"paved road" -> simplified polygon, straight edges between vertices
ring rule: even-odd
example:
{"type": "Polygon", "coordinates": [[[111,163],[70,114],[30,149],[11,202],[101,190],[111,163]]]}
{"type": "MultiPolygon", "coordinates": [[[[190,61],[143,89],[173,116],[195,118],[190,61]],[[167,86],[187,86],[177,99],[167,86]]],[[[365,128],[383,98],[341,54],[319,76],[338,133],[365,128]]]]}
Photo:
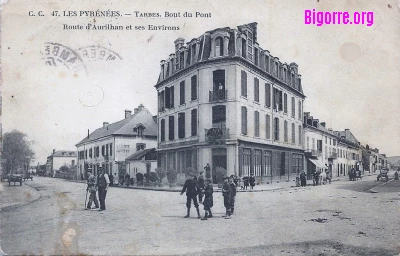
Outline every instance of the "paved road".
{"type": "Polygon", "coordinates": [[[395,192],[379,193],[367,193],[362,189],[377,184],[374,177],[366,177],[360,182],[340,181],[324,186],[288,189],[254,193],[238,193],[236,200],[235,215],[232,219],[226,220],[220,217],[224,211],[221,193],[215,194],[213,212],[216,217],[203,222],[196,218],[184,219],[186,198],[175,192],[165,192],[111,188],[107,196],[107,211],[84,211],[85,185],[51,178],[39,178],[25,182],[22,188],[29,185],[40,194],[40,198],[30,203],[20,206],[7,207],[0,212],[2,249],[8,254],[129,254],[180,254],[199,253],[221,255],[359,255],[395,255],[400,253],[399,230],[400,223],[398,215],[400,207],[398,182],[388,182],[395,192]]]}

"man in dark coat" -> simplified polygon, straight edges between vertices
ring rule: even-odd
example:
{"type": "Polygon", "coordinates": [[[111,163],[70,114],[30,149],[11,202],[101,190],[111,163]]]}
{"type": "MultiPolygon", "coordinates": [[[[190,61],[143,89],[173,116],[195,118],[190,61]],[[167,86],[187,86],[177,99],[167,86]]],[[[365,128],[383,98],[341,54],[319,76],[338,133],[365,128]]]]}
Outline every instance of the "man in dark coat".
{"type": "Polygon", "coordinates": [[[230,218],[231,213],[230,215],[231,194],[231,190],[229,182],[229,178],[227,177],[224,178],[224,183],[222,188],[222,192],[224,200],[224,205],[226,209],[226,213],[221,217],[230,218]]]}
{"type": "Polygon", "coordinates": [[[306,175],[303,169],[300,174],[300,176],[301,186],[304,187],[306,186],[306,175]]]}
{"type": "Polygon", "coordinates": [[[110,186],[113,186],[114,184],[114,175],[113,177],[112,173],[110,173],[109,178],[110,182],[110,186]]]}
{"type": "Polygon", "coordinates": [[[108,188],[110,182],[109,179],[108,174],[105,173],[104,168],[100,167],[99,172],[100,170],[100,175],[99,175],[97,180],[98,188],[99,199],[100,203],[100,207],[99,211],[103,211],[106,210],[105,201],[108,188]]]}
{"type": "Polygon", "coordinates": [[[198,217],[199,218],[201,218],[199,210],[199,206],[197,200],[198,190],[197,185],[196,176],[193,175],[193,177],[186,180],[184,185],[181,191],[181,195],[186,191],[187,200],[186,204],[187,208],[187,215],[183,218],[189,218],[190,216],[191,201],[193,200],[193,203],[197,211],[198,217]]]}
{"type": "Polygon", "coordinates": [[[255,178],[253,174],[252,173],[249,179],[249,181],[251,189],[253,189],[255,185],[255,178]]]}
{"type": "Polygon", "coordinates": [[[207,220],[207,218],[212,218],[213,216],[211,210],[211,209],[213,206],[213,188],[211,183],[212,183],[211,179],[207,179],[206,182],[206,184],[204,190],[204,195],[205,195],[203,203],[205,214],[202,220],[207,220]]]}
{"type": "Polygon", "coordinates": [[[204,177],[203,176],[203,172],[200,172],[200,174],[197,180],[197,184],[199,193],[198,195],[199,203],[203,203],[202,202],[203,193],[200,191],[203,191],[205,187],[204,177]]]}
{"type": "Polygon", "coordinates": [[[208,178],[206,179],[211,178],[211,169],[209,164],[208,162],[204,168],[206,173],[206,178],[208,178]]]}

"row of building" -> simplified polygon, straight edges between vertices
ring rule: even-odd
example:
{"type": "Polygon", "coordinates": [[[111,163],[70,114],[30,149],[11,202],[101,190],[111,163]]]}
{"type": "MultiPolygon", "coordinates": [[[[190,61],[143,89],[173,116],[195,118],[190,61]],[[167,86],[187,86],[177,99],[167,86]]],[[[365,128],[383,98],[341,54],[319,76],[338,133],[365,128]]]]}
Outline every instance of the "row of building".
{"type": "Polygon", "coordinates": [[[257,23],[251,23],[232,28],[217,28],[187,42],[182,37],[174,41],[175,51],[160,62],[161,70],[155,87],[158,95],[158,112],[155,117],[142,105],[135,109],[133,115],[129,110],[125,110],[125,119],[115,123],[104,122],[103,126],[91,133],[77,144],[77,177],[83,175],[88,168],[96,173],[99,167],[104,165],[106,172],[120,176],[128,173],[132,177],[138,172],[143,173],[153,171],[157,166],[166,170],[175,169],[181,174],[186,167],[193,167],[201,171],[208,162],[211,166],[212,176],[215,182],[217,166],[227,170],[229,175],[247,176],[253,174],[261,181],[275,181],[292,180],[301,170],[305,170],[309,176],[318,169],[327,169],[335,176],[345,176],[351,168],[366,171],[375,171],[387,165],[386,157],[376,149],[370,149],[368,145],[363,146],[349,130],[337,131],[326,128],[326,124],[313,117],[309,112],[304,113],[303,109],[305,97],[301,76],[296,63],[288,64],[261,47],[258,42],[257,23]]]}

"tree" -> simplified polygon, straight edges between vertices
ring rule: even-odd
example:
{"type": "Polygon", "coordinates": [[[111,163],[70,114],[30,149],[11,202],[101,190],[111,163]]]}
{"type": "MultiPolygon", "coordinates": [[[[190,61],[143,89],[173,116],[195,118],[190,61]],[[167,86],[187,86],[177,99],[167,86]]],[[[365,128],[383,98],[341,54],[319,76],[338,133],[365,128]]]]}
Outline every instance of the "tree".
{"type": "Polygon", "coordinates": [[[3,141],[3,150],[1,158],[2,158],[2,167],[5,173],[13,173],[19,169],[19,168],[23,168],[28,165],[28,167],[30,163],[34,158],[35,154],[31,147],[29,142],[27,139],[27,135],[17,130],[12,131],[4,134],[3,141]]]}

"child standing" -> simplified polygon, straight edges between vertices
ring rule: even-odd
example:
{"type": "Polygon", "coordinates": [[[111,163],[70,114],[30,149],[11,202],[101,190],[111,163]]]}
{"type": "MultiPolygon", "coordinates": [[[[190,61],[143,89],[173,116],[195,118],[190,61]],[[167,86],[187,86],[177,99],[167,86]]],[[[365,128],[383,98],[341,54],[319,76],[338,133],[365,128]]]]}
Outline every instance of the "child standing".
{"type": "Polygon", "coordinates": [[[213,217],[211,210],[211,209],[213,206],[213,189],[211,179],[206,179],[205,184],[205,188],[203,189],[204,193],[204,199],[203,204],[205,212],[205,214],[202,220],[206,220],[213,217]]]}

